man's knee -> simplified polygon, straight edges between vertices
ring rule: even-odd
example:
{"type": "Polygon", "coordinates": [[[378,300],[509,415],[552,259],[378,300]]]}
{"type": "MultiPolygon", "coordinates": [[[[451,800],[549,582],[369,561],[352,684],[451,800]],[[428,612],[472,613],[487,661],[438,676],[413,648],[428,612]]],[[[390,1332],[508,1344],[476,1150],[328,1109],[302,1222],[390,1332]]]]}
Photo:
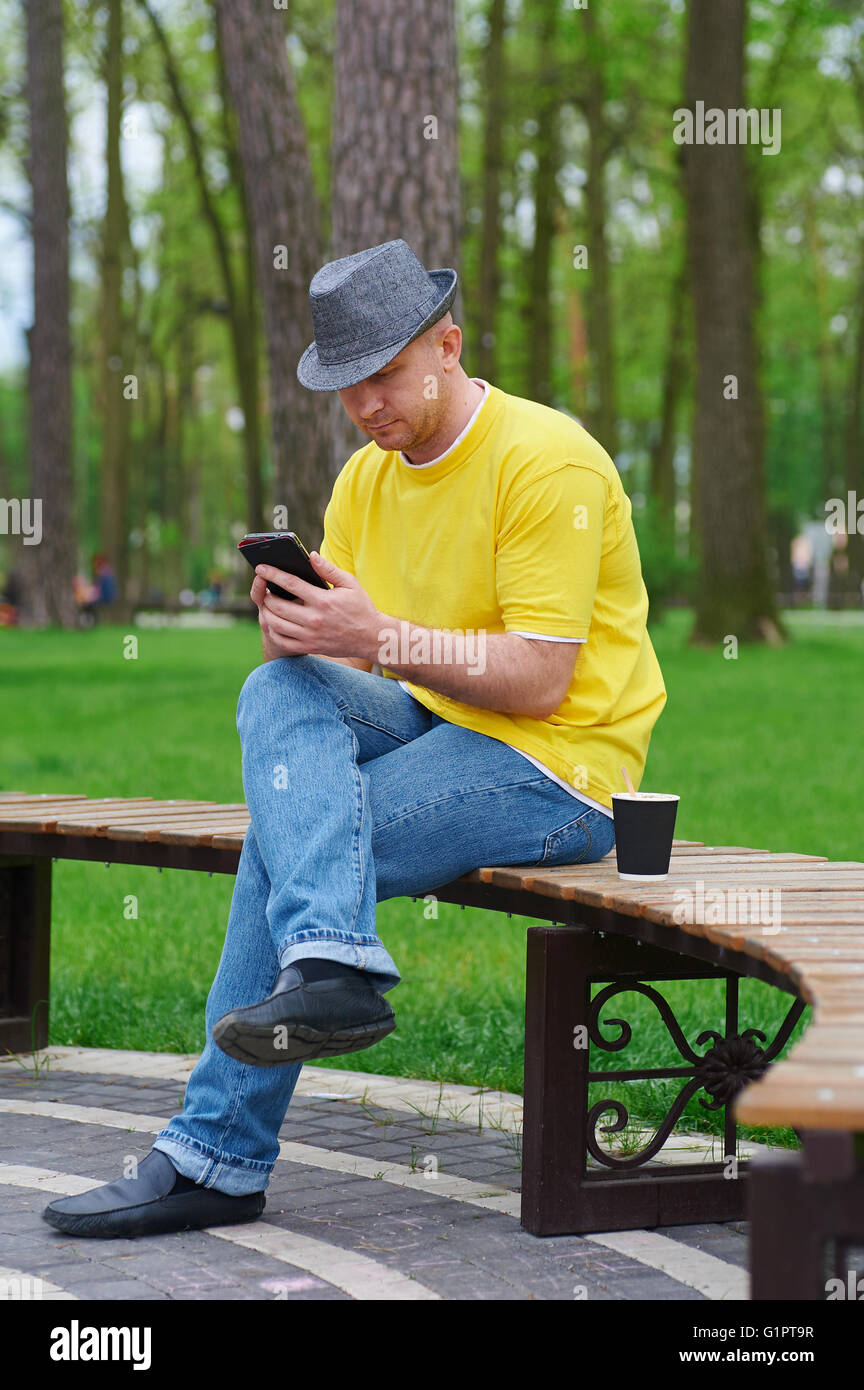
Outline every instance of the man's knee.
{"type": "Polygon", "coordinates": [[[236,720],[238,731],[242,732],[242,725],[259,710],[266,709],[275,698],[283,702],[294,678],[299,674],[302,666],[313,659],[307,656],[276,658],[263,663],[252,670],[245,680],[238,698],[236,720]]]}

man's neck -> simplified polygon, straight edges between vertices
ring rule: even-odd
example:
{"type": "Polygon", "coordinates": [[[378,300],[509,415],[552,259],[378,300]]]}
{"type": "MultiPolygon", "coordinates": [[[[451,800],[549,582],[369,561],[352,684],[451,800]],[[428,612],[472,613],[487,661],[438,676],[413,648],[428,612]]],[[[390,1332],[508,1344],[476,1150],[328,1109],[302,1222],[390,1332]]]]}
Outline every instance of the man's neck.
{"type": "Polygon", "coordinates": [[[484,388],[466,375],[464,380],[463,387],[449,416],[447,424],[421,450],[403,454],[410,463],[417,465],[432,461],[445,453],[465,428],[484,396],[484,388]]]}

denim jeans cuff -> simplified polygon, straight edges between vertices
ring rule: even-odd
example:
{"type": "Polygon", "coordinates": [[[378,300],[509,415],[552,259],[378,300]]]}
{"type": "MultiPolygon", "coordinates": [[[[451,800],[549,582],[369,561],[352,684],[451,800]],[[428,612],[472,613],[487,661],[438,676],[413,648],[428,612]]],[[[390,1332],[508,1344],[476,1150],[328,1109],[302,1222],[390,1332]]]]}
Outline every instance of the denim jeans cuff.
{"type": "Polygon", "coordinates": [[[184,1176],[230,1195],[242,1195],[265,1190],[273,1167],[253,1160],[242,1160],[233,1155],[230,1162],[222,1155],[197,1141],[193,1143],[173,1136],[170,1129],[159,1132],[152,1146],[165,1153],[174,1165],[184,1176]]]}
{"type": "Polygon", "coordinates": [[[284,969],[295,961],[306,958],[317,958],[337,961],[364,971],[369,977],[375,988],[382,994],[396,986],[402,978],[391,957],[382,944],[370,945],[361,942],[353,944],[337,939],[324,937],[286,945],[280,953],[280,968],[284,969]]]}

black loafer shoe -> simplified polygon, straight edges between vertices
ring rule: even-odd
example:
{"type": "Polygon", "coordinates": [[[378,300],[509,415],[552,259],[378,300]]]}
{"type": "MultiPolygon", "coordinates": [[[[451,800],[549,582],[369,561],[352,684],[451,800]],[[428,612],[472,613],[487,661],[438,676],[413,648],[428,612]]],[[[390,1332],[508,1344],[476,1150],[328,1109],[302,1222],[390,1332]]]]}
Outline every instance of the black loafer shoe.
{"type": "Polygon", "coordinates": [[[264,1190],[242,1195],[229,1195],[212,1188],[201,1187],[171,1195],[178,1173],[165,1152],[154,1148],[139,1164],[135,1178],[123,1178],[113,1183],[53,1202],[42,1213],[43,1219],[58,1230],[78,1236],[109,1238],[197,1229],[254,1220],[264,1209],[266,1199],[264,1190]]]}
{"type": "Polygon", "coordinates": [[[305,981],[297,970],[290,965],[280,972],[270,996],[259,1004],[235,1009],[218,1020],[212,1031],[213,1042],[235,1060],[260,1066],[276,1066],[291,1062],[358,1051],[373,1045],[395,1029],[395,1018],[392,1008],[360,971],[348,979],[343,973],[334,978],[305,981]]]}

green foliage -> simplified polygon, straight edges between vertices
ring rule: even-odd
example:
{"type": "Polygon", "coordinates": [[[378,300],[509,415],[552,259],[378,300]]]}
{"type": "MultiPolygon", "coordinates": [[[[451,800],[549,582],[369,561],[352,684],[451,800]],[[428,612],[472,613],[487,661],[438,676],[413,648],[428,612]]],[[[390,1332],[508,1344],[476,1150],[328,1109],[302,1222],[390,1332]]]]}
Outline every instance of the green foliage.
{"type": "Polygon", "coordinates": [[[649,597],[651,621],[656,622],[663,614],[670,600],[691,601],[695,598],[698,564],[695,558],[681,554],[681,541],[676,542],[673,528],[663,519],[658,504],[650,498],[639,512],[634,507],[633,520],[641,561],[643,577],[649,597]]]}
{"type": "MultiPolygon", "coordinates": [[[[672,141],[673,112],[680,104],[687,7],[664,0],[606,4],[595,12],[596,41],[590,41],[585,12],[560,2],[555,63],[540,73],[539,26],[548,0],[507,3],[499,266],[497,386],[524,395],[532,347],[524,316],[530,284],[539,89],[554,91],[560,116],[559,210],[551,270],[553,404],[588,421],[596,392],[596,361],[579,336],[594,285],[591,247],[586,268],[574,267],[573,249],[592,240],[585,180],[592,146],[585,107],[588,74],[601,78],[608,158],[604,172],[614,362],[620,429],[634,477],[646,469],[662,406],[670,296],[687,237],[677,148],[672,141]]],[[[754,1],[748,7],[745,101],[782,110],[782,154],[774,159],[748,149],[760,301],[753,307],[766,409],[765,509],[803,518],[822,516],[825,497],[839,493],[860,305],[862,199],[858,183],[862,130],[853,65],[858,58],[854,4],[845,0],[754,1]]],[[[150,513],[164,521],[163,548],[146,579],[169,593],[200,579],[245,513],[241,444],[227,421],[237,396],[220,272],[200,201],[190,152],[146,14],[134,3],[124,6],[124,116],[135,117],[140,133],[121,142],[137,267],[125,290],[138,322],[134,365],[141,388],[133,419],[129,531],[144,531],[150,513]]],[[[102,417],[99,282],[104,189],[92,166],[104,147],[87,114],[101,105],[106,6],[68,2],[64,5],[73,223],[74,445],[77,524],[82,562],[98,547],[102,417]]],[[[206,171],[239,281],[245,264],[241,190],[232,174],[214,36],[214,7],[206,0],[157,4],[205,153],[206,171]]],[[[463,209],[461,256],[465,368],[476,371],[483,193],[488,0],[455,0],[459,54],[459,172],[463,209]]],[[[334,93],[335,0],[294,0],[285,16],[287,50],[305,126],[325,241],[329,230],[331,113],[334,93]]],[[[0,60],[0,168],[21,250],[28,233],[24,27],[21,0],[0,0],[5,45],[0,60]]],[[[26,370],[17,367],[0,378],[0,495],[26,493],[26,370]]],[[[691,569],[674,555],[650,522],[639,522],[647,585],[656,606],[691,591],[691,569]]],[[[692,400],[692,327],[688,310],[677,446],[686,449],[692,400]]],[[[143,583],[147,556],[133,549],[133,579],[143,583]]],[[[11,287],[15,271],[0,272],[0,294],[11,287]]],[[[263,473],[269,487],[270,462],[264,429],[263,473]]],[[[267,380],[263,333],[259,327],[259,363],[267,380]]]]}

